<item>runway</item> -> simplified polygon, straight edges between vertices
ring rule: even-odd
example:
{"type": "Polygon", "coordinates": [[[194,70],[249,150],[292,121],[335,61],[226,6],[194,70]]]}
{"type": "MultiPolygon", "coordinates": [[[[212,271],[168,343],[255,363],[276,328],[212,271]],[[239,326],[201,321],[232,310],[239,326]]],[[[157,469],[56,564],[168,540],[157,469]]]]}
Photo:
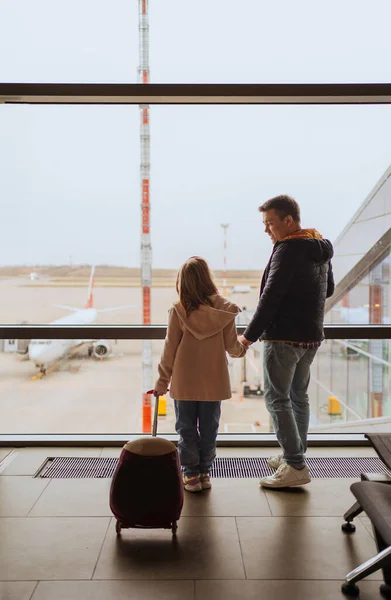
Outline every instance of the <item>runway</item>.
{"type": "MultiPolygon", "coordinates": [[[[103,359],[87,358],[87,345],[49,370],[46,376],[38,381],[32,379],[38,371],[34,364],[13,353],[0,353],[0,404],[2,433],[49,434],[86,434],[133,433],[142,431],[142,342],[134,340],[124,341],[112,342],[111,357],[103,359]]],[[[2,322],[11,324],[26,321],[30,323],[47,323],[68,313],[53,305],[60,304],[83,308],[85,303],[88,283],[88,278],[52,277],[30,281],[26,275],[0,278],[2,297],[2,322]]],[[[243,372],[242,360],[234,360],[230,369],[234,393],[231,399],[223,403],[220,431],[228,433],[270,432],[269,416],[262,397],[243,398],[240,382],[243,372]]],[[[94,307],[101,308],[129,305],[134,307],[108,313],[99,313],[98,323],[117,324],[140,324],[142,317],[140,286],[136,287],[135,281],[106,276],[96,279],[94,294],[94,307]]],[[[167,324],[168,309],[177,298],[173,277],[161,277],[152,288],[152,324],[167,324]]],[[[252,292],[234,294],[228,298],[240,306],[255,307],[259,289],[252,279],[252,292]]],[[[167,397],[167,415],[159,417],[159,432],[174,433],[174,414],[172,401],[167,397]]],[[[163,346],[163,340],[152,341],[153,374],[157,378],[157,367],[163,346]]],[[[254,369],[247,365],[247,374],[255,373],[254,369]]]]}

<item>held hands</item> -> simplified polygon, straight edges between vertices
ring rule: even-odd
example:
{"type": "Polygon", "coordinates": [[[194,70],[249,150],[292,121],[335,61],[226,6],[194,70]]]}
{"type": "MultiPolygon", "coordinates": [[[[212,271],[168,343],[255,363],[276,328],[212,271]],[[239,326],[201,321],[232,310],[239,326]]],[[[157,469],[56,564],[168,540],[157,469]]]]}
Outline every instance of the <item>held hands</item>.
{"type": "Polygon", "coordinates": [[[239,342],[243,345],[248,349],[248,348],[253,342],[250,341],[246,339],[243,335],[239,335],[238,338],[239,342]]]}

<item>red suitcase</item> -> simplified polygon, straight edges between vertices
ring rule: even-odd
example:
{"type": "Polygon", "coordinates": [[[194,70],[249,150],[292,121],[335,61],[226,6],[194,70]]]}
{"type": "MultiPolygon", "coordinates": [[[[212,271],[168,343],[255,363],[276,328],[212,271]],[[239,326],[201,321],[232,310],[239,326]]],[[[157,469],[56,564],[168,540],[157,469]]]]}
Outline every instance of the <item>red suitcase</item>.
{"type": "Polygon", "coordinates": [[[181,471],[178,453],[174,444],[166,439],[156,437],[158,409],[158,397],[155,401],[152,437],[128,442],[123,448],[112,480],[110,492],[110,507],[116,519],[116,533],[120,533],[122,528],[170,528],[175,536],[183,504],[183,487],[181,471]]]}

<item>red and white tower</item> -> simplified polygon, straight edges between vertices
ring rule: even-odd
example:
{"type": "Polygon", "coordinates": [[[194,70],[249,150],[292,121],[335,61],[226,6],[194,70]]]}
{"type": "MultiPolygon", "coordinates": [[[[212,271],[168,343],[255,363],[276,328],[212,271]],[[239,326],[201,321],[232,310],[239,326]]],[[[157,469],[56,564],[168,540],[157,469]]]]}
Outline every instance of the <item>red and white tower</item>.
{"type": "MultiPolygon", "coordinates": [[[[140,158],[141,194],[141,278],[143,305],[143,325],[150,325],[151,319],[152,250],[150,232],[150,140],[149,117],[149,105],[140,105],[140,158]]],[[[144,84],[149,84],[149,34],[148,11],[148,0],[138,0],[139,6],[139,56],[140,64],[138,70],[138,82],[144,84]]],[[[153,387],[152,374],[152,340],[144,340],[143,347],[143,390],[142,423],[143,432],[147,433],[151,432],[151,398],[145,392],[153,387]]]]}

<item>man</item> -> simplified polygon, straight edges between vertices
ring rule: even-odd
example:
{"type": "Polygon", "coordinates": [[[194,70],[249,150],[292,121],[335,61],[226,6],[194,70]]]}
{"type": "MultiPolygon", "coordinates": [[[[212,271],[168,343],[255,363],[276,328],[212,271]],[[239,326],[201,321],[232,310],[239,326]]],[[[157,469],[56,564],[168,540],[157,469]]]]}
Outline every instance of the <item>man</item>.
{"type": "Polygon", "coordinates": [[[266,201],[259,209],[262,214],[266,232],[274,244],[272,254],[262,277],[259,302],[253,317],[240,340],[246,346],[260,339],[264,342],[264,385],[266,405],[271,415],[276,435],[283,453],[268,460],[269,466],[276,471],[273,475],[260,480],[260,486],[272,488],[289,487],[310,483],[311,478],[303,457],[306,451],[310,412],[307,390],[310,379],[310,366],[323,339],[323,323],[325,299],[334,293],[334,281],[330,260],[334,254],[331,242],[325,239],[314,229],[300,229],[300,210],[296,200],[286,195],[281,195],[266,201]]]}

